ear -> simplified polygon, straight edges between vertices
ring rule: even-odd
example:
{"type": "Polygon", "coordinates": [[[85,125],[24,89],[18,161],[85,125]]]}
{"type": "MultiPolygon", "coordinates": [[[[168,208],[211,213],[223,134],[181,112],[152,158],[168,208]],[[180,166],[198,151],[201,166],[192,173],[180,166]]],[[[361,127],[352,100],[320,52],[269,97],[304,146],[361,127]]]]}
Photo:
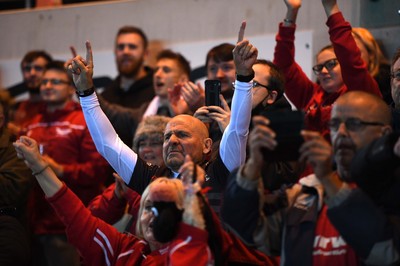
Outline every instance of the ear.
{"type": "Polygon", "coordinates": [[[203,147],[203,154],[209,154],[211,151],[212,147],[212,143],[213,143],[211,138],[206,138],[203,143],[204,144],[203,147]]]}
{"type": "Polygon", "coordinates": [[[147,47],[144,52],[144,60],[147,61],[145,60],[149,59],[150,53],[149,49],[147,47]]]}
{"type": "Polygon", "coordinates": [[[386,135],[392,133],[392,131],[393,131],[391,126],[390,125],[386,125],[384,126],[383,126],[381,130],[382,134],[382,135],[386,135]]]}
{"type": "Polygon", "coordinates": [[[267,101],[266,100],[267,105],[271,105],[272,104],[276,101],[278,94],[278,92],[274,90],[272,91],[268,94],[267,101]]]}

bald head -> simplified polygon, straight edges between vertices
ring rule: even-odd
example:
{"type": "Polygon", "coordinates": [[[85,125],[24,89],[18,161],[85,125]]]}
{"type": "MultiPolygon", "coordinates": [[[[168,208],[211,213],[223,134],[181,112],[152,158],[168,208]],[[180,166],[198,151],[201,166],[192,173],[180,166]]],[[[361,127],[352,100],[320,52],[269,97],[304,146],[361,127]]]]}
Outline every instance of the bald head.
{"type": "Polygon", "coordinates": [[[185,124],[188,126],[188,130],[192,130],[197,131],[199,135],[200,133],[201,138],[208,138],[209,134],[208,130],[206,126],[203,122],[196,118],[190,115],[182,114],[183,115],[178,115],[172,118],[170,122],[168,123],[178,123],[185,124]]]}
{"type": "Polygon", "coordinates": [[[375,95],[361,91],[350,91],[339,97],[333,106],[333,109],[337,109],[339,107],[347,106],[351,106],[352,108],[360,110],[361,113],[364,113],[364,116],[370,120],[382,122],[383,124],[387,125],[391,124],[391,112],[389,106],[379,97],[375,95]]]}
{"type": "Polygon", "coordinates": [[[333,106],[331,114],[330,125],[331,133],[330,131],[332,145],[334,150],[334,156],[337,166],[339,174],[344,181],[350,179],[349,171],[351,162],[356,152],[361,148],[387,133],[391,132],[391,113],[386,103],[380,98],[374,95],[360,91],[354,91],[346,93],[338,98],[333,106]]]}

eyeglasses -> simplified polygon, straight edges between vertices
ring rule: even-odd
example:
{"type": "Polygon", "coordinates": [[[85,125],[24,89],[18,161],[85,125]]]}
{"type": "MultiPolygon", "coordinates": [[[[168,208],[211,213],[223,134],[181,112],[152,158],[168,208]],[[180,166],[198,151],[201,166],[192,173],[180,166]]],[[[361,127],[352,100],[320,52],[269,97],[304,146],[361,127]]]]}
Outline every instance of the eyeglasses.
{"type": "Polygon", "coordinates": [[[346,127],[347,130],[355,132],[360,130],[366,127],[367,126],[383,126],[386,124],[379,122],[369,122],[361,120],[357,118],[348,118],[344,121],[338,118],[332,118],[328,123],[330,130],[336,132],[339,128],[342,123],[344,123],[346,127]]]}
{"type": "Polygon", "coordinates": [[[392,74],[391,75],[392,78],[398,80],[396,81],[400,81],[400,70],[399,70],[395,72],[390,73],[392,74]]]}
{"type": "Polygon", "coordinates": [[[319,75],[324,67],[329,71],[336,67],[338,64],[338,60],[336,58],[325,61],[323,64],[319,64],[312,67],[312,69],[315,75],[319,75]]]}
{"type": "Polygon", "coordinates": [[[262,87],[267,89],[269,92],[270,88],[266,85],[264,85],[260,83],[257,81],[253,80],[252,87],[254,88],[258,87],[262,87]]]}
{"type": "Polygon", "coordinates": [[[41,85],[45,85],[49,82],[54,85],[67,84],[71,83],[70,82],[59,79],[44,79],[41,81],[41,85]]]}
{"type": "Polygon", "coordinates": [[[22,69],[25,72],[29,72],[33,69],[37,72],[43,72],[45,68],[43,66],[33,65],[25,65],[27,66],[23,66],[22,69]]]}

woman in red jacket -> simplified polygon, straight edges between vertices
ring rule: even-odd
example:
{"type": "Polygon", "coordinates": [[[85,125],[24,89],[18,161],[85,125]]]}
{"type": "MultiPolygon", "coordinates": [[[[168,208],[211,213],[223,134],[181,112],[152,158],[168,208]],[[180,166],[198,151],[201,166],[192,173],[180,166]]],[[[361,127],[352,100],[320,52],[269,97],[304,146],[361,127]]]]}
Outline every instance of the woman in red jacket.
{"type": "Polygon", "coordinates": [[[320,131],[328,141],[329,139],[329,130],[327,124],[330,117],[331,107],[338,97],[344,93],[351,90],[361,90],[381,96],[380,91],[376,82],[369,72],[366,63],[361,59],[361,54],[352,35],[351,25],[345,20],[337,4],[336,0],[321,0],[328,19],[326,23],[329,29],[329,33],[331,45],[324,47],[317,55],[316,60],[316,64],[313,68],[313,72],[317,77],[318,83],[311,81],[294,60],[295,47],[294,46],[294,35],[296,27],[296,22],[297,14],[301,6],[302,0],[284,0],[287,7],[287,12],[284,20],[279,26],[279,30],[276,39],[276,45],[274,55],[274,63],[283,71],[286,81],[285,93],[292,102],[298,109],[305,110],[306,114],[307,129],[320,131]]]}
{"type": "MultiPolygon", "coordinates": [[[[130,234],[121,234],[115,228],[99,219],[92,216],[90,212],[82,203],[73,192],[68,189],[57,177],[39,153],[36,141],[30,138],[23,136],[14,143],[18,156],[24,159],[26,164],[30,167],[40,186],[43,190],[48,200],[66,226],[68,241],[75,245],[83,257],[85,264],[90,265],[207,265],[213,264],[213,259],[207,243],[209,234],[204,230],[204,224],[201,217],[192,217],[190,224],[182,222],[184,199],[184,190],[182,182],[178,179],[158,178],[149,185],[141,200],[141,208],[139,213],[141,230],[143,239],[130,234]],[[177,219],[168,219],[172,229],[165,234],[162,229],[164,215],[171,214],[177,219]],[[157,235],[160,241],[155,240],[157,235]],[[157,233],[152,234],[155,229],[157,233]]],[[[192,176],[193,168],[193,163],[189,161],[182,167],[182,176],[192,176]]]]}

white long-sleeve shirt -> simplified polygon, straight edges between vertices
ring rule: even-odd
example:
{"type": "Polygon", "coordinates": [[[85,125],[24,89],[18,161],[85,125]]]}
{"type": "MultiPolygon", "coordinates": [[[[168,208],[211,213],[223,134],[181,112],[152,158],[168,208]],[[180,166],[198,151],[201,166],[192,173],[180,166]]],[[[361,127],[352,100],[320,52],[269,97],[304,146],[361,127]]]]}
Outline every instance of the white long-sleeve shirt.
{"type": "MultiPolygon", "coordinates": [[[[100,107],[96,93],[89,96],[80,98],[80,102],[84,113],[85,119],[94,142],[99,153],[104,157],[127,184],[129,184],[138,159],[137,154],[129,147],[121,141],[110,122],[100,107]]],[[[251,83],[236,81],[235,92],[232,101],[231,121],[223,134],[220,146],[220,155],[223,162],[229,171],[231,171],[243,164],[246,156],[246,145],[251,115],[251,107],[252,95],[251,91],[252,85],[251,83]]]]}

